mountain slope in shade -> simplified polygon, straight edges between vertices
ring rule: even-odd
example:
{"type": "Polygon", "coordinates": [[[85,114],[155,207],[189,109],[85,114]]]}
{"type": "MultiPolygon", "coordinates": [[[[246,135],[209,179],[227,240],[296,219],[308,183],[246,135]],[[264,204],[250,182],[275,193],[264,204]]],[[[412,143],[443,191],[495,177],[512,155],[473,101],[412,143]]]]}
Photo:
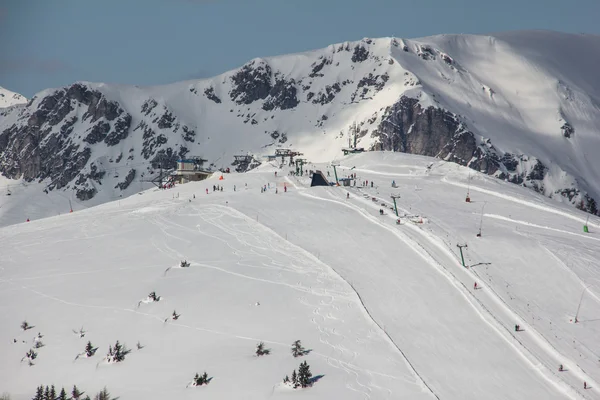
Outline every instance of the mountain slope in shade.
{"type": "Polygon", "coordinates": [[[20,104],[24,104],[28,101],[25,97],[17,93],[11,91],[0,86],[0,108],[4,108],[20,104]]]}
{"type": "Polygon", "coordinates": [[[282,147],[302,152],[310,161],[330,161],[341,157],[341,150],[357,136],[358,146],[373,150],[391,150],[436,157],[461,164],[529,188],[597,214],[596,199],[600,198],[600,159],[592,156],[600,150],[600,85],[593,68],[600,57],[600,37],[549,32],[527,31],[488,35],[443,35],[411,40],[392,38],[369,39],[332,45],[316,51],[252,60],[240,68],[209,79],[182,82],[154,87],[141,87],[80,82],[64,88],[46,90],[37,94],[27,106],[0,112],[0,171],[9,178],[22,178],[24,182],[40,182],[37,188],[91,205],[139,192],[160,167],[171,167],[179,156],[202,156],[214,167],[230,167],[235,154],[267,155],[282,147]]]}

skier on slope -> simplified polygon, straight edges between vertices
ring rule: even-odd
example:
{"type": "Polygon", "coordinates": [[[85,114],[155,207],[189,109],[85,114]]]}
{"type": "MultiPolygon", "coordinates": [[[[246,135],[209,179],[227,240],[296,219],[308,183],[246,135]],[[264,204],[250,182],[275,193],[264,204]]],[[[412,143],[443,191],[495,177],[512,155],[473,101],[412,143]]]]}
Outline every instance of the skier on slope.
{"type": "Polygon", "coordinates": [[[347,193],[347,197],[345,198],[349,199],[349,193],[347,193]]]}
{"type": "Polygon", "coordinates": [[[477,290],[478,289],[478,285],[476,281],[474,284],[474,290],[477,290]]]}
{"type": "Polygon", "coordinates": [[[564,370],[563,366],[564,365],[560,364],[559,369],[560,372],[563,372],[564,370]]]}

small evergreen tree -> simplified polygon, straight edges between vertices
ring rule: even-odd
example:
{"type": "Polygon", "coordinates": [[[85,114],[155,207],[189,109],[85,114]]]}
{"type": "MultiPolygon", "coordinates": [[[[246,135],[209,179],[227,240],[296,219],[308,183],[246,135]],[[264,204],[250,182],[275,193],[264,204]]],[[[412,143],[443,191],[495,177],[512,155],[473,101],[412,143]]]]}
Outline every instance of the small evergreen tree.
{"type": "Polygon", "coordinates": [[[94,396],[94,400],[114,400],[116,399],[111,399],[111,396],[106,387],[104,387],[103,390],[102,390],[94,396]]]}
{"type": "Polygon", "coordinates": [[[44,389],[43,385],[39,385],[36,390],[36,394],[32,400],[44,400],[44,389]]]}
{"type": "Polygon", "coordinates": [[[283,380],[284,385],[285,384],[289,384],[290,382],[290,380],[287,374],[283,380]]]}
{"type": "Polygon", "coordinates": [[[55,386],[53,385],[51,385],[49,393],[50,399],[51,400],[56,400],[57,395],[56,394],[55,386]]]}
{"type": "Polygon", "coordinates": [[[260,342],[257,346],[255,352],[257,356],[269,355],[270,353],[270,349],[266,349],[263,342],[260,342]]]}
{"type": "Polygon", "coordinates": [[[300,340],[296,340],[292,345],[292,354],[295,358],[296,357],[302,356],[306,354],[306,351],[301,344],[301,342],[300,340]]]}
{"type": "Polygon", "coordinates": [[[35,342],[34,348],[38,349],[41,348],[45,346],[41,340],[39,340],[35,342]]]}
{"type": "Polygon", "coordinates": [[[57,398],[57,400],[68,400],[66,392],[64,388],[65,387],[62,387],[60,392],[57,398]]]}
{"type": "Polygon", "coordinates": [[[310,386],[311,382],[312,374],[310,371],[310,368],[306,361],[302,362],[299,367],[298,382],[302,388],[306,388],[304,387],[310,386]]]}
{"type": "Polygon", "coordinates": [[[136,345],[137,349],[140,350],[145,347],[138,341],[136,345]]]}
{"type": "Polygon", "coordinates": [[[71,392],[71,396],[73,400],[79,400],[85,392],[81,392],[77,387],[75,384],[71,392]]]}
{"type": "Polygon", "coordinates": [[[33,328],[27,321],[23,321],[21,325],[21,329],[23,329],[25,331],[30,329],[33,328]]]}
{"type": "Polygon", "coordinates": [[[109,346],[109,352],[107,356],[109,362],[120,362],[124,361],[126,355],[130,353],[130,350],[126,348],[126,346],[119,343],[118,339],[115,344],[112,348],[109,346]]]}
{"type": "MultiPolygon", "coordinates": [[[[98,348],[94,348],[90,341],[88,341],[85,348],[85,353],[87,357],[92,357],[95,353],[97,349],[98,348]]],[[[112,349],[109,345],[109,353],[110,353],[112,349]]]]}
{"type": "Polygon", "coordinates": [[[296,371],[294,368],[291,378],[291,383],[294,388],[297,388],[298,386],[298,377],[296,373],[296,371]]]}
{"type": "Polygon", "coordinates": [[[176,310],[174,310],[172,315],[172,319],[175,320],[177,320],[180,316],[180,314],[178,314],[177,315],[176,310]]]}
{"type": "Polygon", "coordinates": [[[44,392],[43,399],[46,400],[55,400],[50,398],[50,390],[48,386],[46,386],[44,392]]]}

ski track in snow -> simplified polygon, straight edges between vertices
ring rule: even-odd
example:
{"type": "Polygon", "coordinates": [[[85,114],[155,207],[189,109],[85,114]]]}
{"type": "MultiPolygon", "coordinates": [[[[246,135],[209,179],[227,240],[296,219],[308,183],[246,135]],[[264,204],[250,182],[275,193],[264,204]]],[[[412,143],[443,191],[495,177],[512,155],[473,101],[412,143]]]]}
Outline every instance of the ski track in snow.
{"type": "MultiPolygon", "coordinates": [[[[257,246],[246,241],[247,234],[218,222],[220,215],[227,214],[232,217],[243,218],[248,225],[256,222],[248,216],[232,208],[219,205],[212,205],[206,208],[217,208],[221,212],[210,218],[200,215],[203,220],[232,236],[241,244],[251,247],[253,254],[265,256],[256,252],[256,249],[273,251],[278,252],[287,257],[294,258],[290,253],[276,248],[267,242],[268,247],[257,246]]],[[[361,393],[366,400],[371,397],[371,392],[375,389],[392,393],[390,389],[376,385],[372,386],[371,382],[362,383],[358,372],[376,375],[389,376],[380,372],[363,370],[350,362],[327,356],[317,352],[310,352],[325,358],[328,364],[335,368],[345,371],[348,375],[353,376],[356,387],[351,383],[346,384],[347,389],[361,393]]],[[[205,264],[193,260],[189,260],[192,266],[198,266],[206,268],[210,268],[242,278],[250,279],[272,284],[283,285],[300,292],[322,297],[329,297],[331,302],[342,300],[357,302],[346,293],[330,290],[318,291],[313,289],[271,280],[266,280],[228,271],[227,269],[205,264]]],[[[230,244],[231,242],[219,237],[199,231],[200,227],[196,225],[197,231],[174,222],[162,216],[156,216],[156,220],[152,222],[164,233],[178,240],[178,236],[168,233],[166,227],[171,226],[181,230],[201,234],[221,241],[229,246],[235,254],[241,254],[240,250],[230,244]]],[[[347,282],[330,267],[319,260],[310,253],[286,240],[288,247],[298,250],[315,264],[319,265],[325,270],[329,270],[334,276],[348,284],[358,298],[358,304],[372,321],[379,327],[364,307],[362,300],[352,285],[347,282]]],[[[316,316],[310,320],[315,324],[319,332],[328,336],[334,335],[343,340],[347,339],[332,329],[327,329],[317,322],[317,317],[324,320],[328,319],[321,314],[321,307],[311,306],[304,297],[300,297],[300,302],[312,308],[316,316]]],[[[342,355],[349,351],[341,345],[332,344],[327,339],[321,339],[321,342],[331,347],[342,355]]],[[[271,235],[275,235],[279,240],[284,240],[277,233],[258,222],[257,226],[271,235]]],[[[171,249],[175,260],[184,258],[182,254],[178,253],[171,249]]],[[[393,377],[393,379],[400,379],[407,383],[416,384],[416,382],[400,377],[393,377]]],[[[314,272],[299,269],[292,272],[307,274],[314,272]]],[[[350,360],[356,358],[357,353],[350,353],[350,360]]],[[[286,345],[264,340],[265,343],[286,345]]],[[[382,330],[383,334],[390,340],[389,335],[382,330]]],[[[247,338],[251,340],[260,340],[253,338],[247,338]]],[[[424,386],[424,382],[419,386],[424,386]]]]}
{"type": "MultiPolygon", "coordinates": [[[[351,283],[349,282],[332,267],[328,266],[338,277],[346,282],[354,291],[362,308],[371,321],[377,326],[382,333],[389,341],[394,348],[401,354],[402,358],[411,371],[418,379],[423,387],[432,394],[435,398],[440,399],[440,398],[427,383],[419,372],[415,368],[401,348],[397,345],[391,337],[374,317],[373,317],[363,301],[359,293],[351,283]]],[[[313,196],[302,191],[298,194],[320,200],[328,200],[313,196]]],[[[286,180],[292,184],[297,190],[298,188],[295,182],[286,177],[286,180]]],[[[314,257],[311,253],[307,252],[310,256],[314,257]]],[[[316,259],[321,263],[321,260],[316,259]]]]}
{"type": "MultiPolygon", "coordinates": [[[[585,219],[575,216],[563,211],[561,211],[551,207],[534,203],[533,202],[517,198],[513,196],[503,194],[492,190],[486,189],[472,185],[468,185],[463,183],[451,180],[444,176],[441,181],[448,184],[469,189],[490,195],[533,208],[565,217],[581,223],[586,223],[585,219]]],[[[591,221],[588,221],[588,225],[600,228],[600,224],[595,223],[591,221]]]]}
{"type": "Polygon", "coordinates": [[[585,235],[565,230],[554,228],[548,226],[544,226],[521,220],[517,220],[507,217],[501,215],[493,214],[488,214],[486,213],[482,216],[489,218],[505,221],[517,224],[524,225],[541,229],[562,233],[579,237],[584,238],[589,240],[600,241],[600,238],[596,238],[589,235],[585,235]]]}
{"type": "MultiPolygon", "coordinates": [[[[404,377],[395,376],[376,371],[361,368],[351,363],[356,356],[357,352],[351,352],[342,345],[329,343],[326,339],[321,341],[328,345],[342,355],[346,354],[350,357],[350,361],[313,351],[310,353],[323,358],[328,364],[335,368],[345,371],[349,376],[353,376],[356,387],[350,383],[346,385],[348,389],[359,392],[367,399],[371,397],[370,393],[375,389],[392,394],[388,388],[361,382],[361,375],[378,375],[386,378],[403,381],[407,383],[415,384],[417,383],[404,377]]],[[[193,261],[191,267],[199,267],[210,268],[242,278],[255,280],[272,284],[284,285],[294,290],[319,297],[325,297],[329,298],[329,303],[324,303],[322,299],[317,306],[309,304],[304,296],[300,298],[300,303],[313,309],[313,314],[322,319],[337,319],[327,312],[326,316],[321,314],[321,306],[333,306],[334,301],[350,301],[356,304],[356,299],[349,293],[335,291],[331,293],[327,290],[321,291],[280,282],[258,278],[233,272],[222,268],[193,261]]],[[[137,314],[156,321],[163,325],[165,321],[164,317],[142,312],[137,309],[85,304],[65,300],[42,292],[33,288],[15,283],[17,278],[3,281],[31,292],[41,297],[69,306],[137,314]]],[[[289,344],[262,338],[250,337],[239,334],[219,331],[203,327],[193,326],[169,320],[167,325],[243,340],[258,342],[262,341],[268,344],[289,348],[289,344]]],[[[151,222],[160,228],[162,232],[175,239],[183,241],[183,238],[167,232],[167,225],[171,225],[179,229],[188,229],[187,227],[174,223],[163,217],[159,217],[151,222]]],[[[243,232],[228,229],[213,220],[212,223],[235,238],[240,243],[246,246],[254,246],[242,239],[243,232]]],[[[335,328],[331,329],[321,326],[314,317],[312,321],[320,332],[328,336],[333,335],[339,337],[342,341],[348,339],[336,332],[335,328]]],[[[290,247],[297,248],[314,263],[322,267],[326,266],[309,253],[288,242],[284,242],[290,247]]],[[[216,205],[211,205],[207,208],[217,208],[224,214],[234,215],[232,209],[216,205]]],[[[183,259],[182,255],[169,248],[168,254],[175,259],[183,259]]],[[[246,223],[255,222],[243,214],[236,211],[237,217],[245,219],[246,223]]],[[[268,231],[270,235],[276,235],[278,240],[282,240],[275,232],[259,224],[260,229],[268,231]]],[[[211,236],[228,244],[231,248],[235,249],[227,240],[213,236],[211,236]]],[[[264,250],[273,250],[273,245],[268,247],[258,248],[264,250]]],[[[291,272],[312,273],[298,269],[291,272]]],[[[22,280],[44,278],[42,277],[29,277],[22,280]]],[[[72,274],[68,273],[51,276],[63,276],[72,274]]],[[[82,273],[93,273],[98,271],[87,271],[82,273]]],[[[258,254],[253,249],[252,255],[258,254]]],[[[203,232],[194,231],[196,233],[207,234],[203,232]]],[[[289,257],[291,253],[284,253],[289,257]]],[[[119,270],[133,268],[119,268],[119,270]]]]}
{"type": "MultiPolygon", "coordinates": [[[[418,242],[408,236],[402,237],[399,232],[382,223],[374,216],[357,207],[338,200],[326,199],[301,191],[301,195],[324,201],[334,202],[347,207],[353,208],[366,218],[390,231],[408,245],[421,256],[431,265],[447,277],[451,284],[460,292],[481,318],[499,334],[505,341],[545,379],[570,398],[586,398],[572,385],[557,377],[552,368],[542,363],[537,355],[521,341],[514,336],[507,328],[481,301],[473,296],[465,284],[442,264],[437,261],[433,255],[418,242]]],[[[532,335],[540,348],[551,356],[554,361],[553,366],[561,363],[567,366],[570,370],[575,370],[580,380],[585,380],[595,386],[596,384],[574,361],[564,362],[568,358],[561,355],[545,338],[526,323],[522,323],[532,335]]],[[[425,239],[444,252],[450,252],[451,265],[455,265],[454,254],[438,243],[437,239],[415,226],[407,224],[409,228],[421,234],[425,239]]],[[[514,315],[512,320],[523,320],[520,316],[516,313],[492,290],[493,294],[490,299],[503,308],[506,313],[514,315]]],[[[360,201],[372,208],[373,204],[359,197],[360,201]]],[[[478,274],[472,270],[475,275],[478,274]]]]}

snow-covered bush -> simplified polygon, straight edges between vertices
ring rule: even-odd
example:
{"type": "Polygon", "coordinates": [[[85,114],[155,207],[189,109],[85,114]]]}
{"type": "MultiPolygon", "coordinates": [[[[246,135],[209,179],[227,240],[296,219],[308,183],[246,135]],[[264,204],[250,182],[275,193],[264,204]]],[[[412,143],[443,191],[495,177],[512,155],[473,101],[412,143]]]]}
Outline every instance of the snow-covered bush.
{"type": "Polygon", "coordinates": [[[191,386],[199,386],[208,385],[208,384],[212,378],[208,378],[208,376],[206,372],[205,372],[201,375],[200,376],[197,372],[192,382],[191,386]]]}
{"type": "Polygon", "coordinates": [[[270,353],[270,349],[266,349],[263,342],[259,342],[261,343],[257,344],[255,352],[257,356],[269,355],[270,353]]]}
{"type": "Polygon", "coordinates": [[[292,345],[292,347],[291,351],[293,356],[296,357],[302,356],[306,354],[307,354],[307,352],[301,344],[301,342],[300,340],[296,340],[292,345]]]}
{"type": "Polygon", "coordinates": [[[93,346],[91,343],[91,341],[88,341],[85,348],[85,353],[86,357],[91,357],[94,355],[98,348],[93,346]]]}
{"type": "Polygon", "coordinates": [[[114,346],[115,347],[109,346],[109,350],[107,354],[107,358],[108,362],[121,362],[125,360],[126,355],[132,351],[127,349],[125,345],[120,344],[118,340],[117,340],[114,346]]]}

